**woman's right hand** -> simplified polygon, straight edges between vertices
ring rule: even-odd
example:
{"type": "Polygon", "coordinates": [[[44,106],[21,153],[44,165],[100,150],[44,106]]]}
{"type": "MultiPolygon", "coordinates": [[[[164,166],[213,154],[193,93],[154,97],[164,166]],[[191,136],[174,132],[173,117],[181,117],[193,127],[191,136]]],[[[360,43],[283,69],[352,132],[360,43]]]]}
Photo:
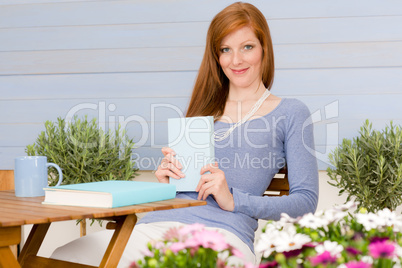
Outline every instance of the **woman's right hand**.
{"type": "Polygon", "coordinates": [[[162,150],[161,150],[164,156],[159,167],[157,169],[155,173],[155,175],[160,183],[169,183],[169,177],[171,177],[177,179],[184,178],[185,174],[181,172],[182,166],[178,160],[174,157],[177,154],[171,148],[167,147],[163,147],[162,150]]]}

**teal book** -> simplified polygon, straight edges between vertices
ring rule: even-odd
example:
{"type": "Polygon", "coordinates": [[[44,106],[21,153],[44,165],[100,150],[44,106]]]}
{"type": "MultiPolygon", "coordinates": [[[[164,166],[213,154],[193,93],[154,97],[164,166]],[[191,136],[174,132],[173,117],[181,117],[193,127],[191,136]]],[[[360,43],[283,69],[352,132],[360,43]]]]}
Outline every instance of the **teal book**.
{"type": "Polygon", "coordinates": [[[169,183],[175,185],[177,191],[195,191],[201,177],[200,171],[203,166],[215,162],[214,139],[214,121],[212,116],[205,116],[202,117],[172,118],[168,119],[168,137],[169,147],[175,151],[176,157],[183,167],[181,171],[185,174],[185,177],[178,180],[170,176],[169,183]]]}
{"type": "Polygon", "coordinates": [[[107,208],[112,208],[158,201],[175,198],[176,194],[176,186],[163,183],[132,181],[116,181],[104,181],[85,183],[66,185],[44,188],[45,192],[45,198],[43,204],[92,207],[107,208]]]}

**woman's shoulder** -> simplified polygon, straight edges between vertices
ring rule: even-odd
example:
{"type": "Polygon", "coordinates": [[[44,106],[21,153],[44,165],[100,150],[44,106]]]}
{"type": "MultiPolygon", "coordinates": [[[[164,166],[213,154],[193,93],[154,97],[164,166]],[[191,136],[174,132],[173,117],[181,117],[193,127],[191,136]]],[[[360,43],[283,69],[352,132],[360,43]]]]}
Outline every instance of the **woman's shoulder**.
{"type": "Polygon", "coordinates": [[[282,98],[280,105],[280,107],[277,107],[283,112],[287,114],[293,114],[306,113],[310,114],[310,112],[308,106],[302,101],[298,99],[294,98],[282,98]]]}

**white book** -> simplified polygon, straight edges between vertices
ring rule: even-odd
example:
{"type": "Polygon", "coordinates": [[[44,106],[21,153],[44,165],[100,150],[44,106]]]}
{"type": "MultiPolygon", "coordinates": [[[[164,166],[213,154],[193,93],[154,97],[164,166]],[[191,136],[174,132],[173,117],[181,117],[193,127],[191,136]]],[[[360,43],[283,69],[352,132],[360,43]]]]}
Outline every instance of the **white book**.
{"type": "Polygon", "coordinates": [[[168,119],[168,135],[169,147],[175,151],[176,157],[183,167],[181,170],[185,175],[185,177],[180,179],[170,178],[170,183],[176,185],[176,191],[195,191],[201,176],[200,172],[202,167],[215,162],[214,141],[214,121],[212,116],[205,116],[202,117],[172,118],[168,119]]]}

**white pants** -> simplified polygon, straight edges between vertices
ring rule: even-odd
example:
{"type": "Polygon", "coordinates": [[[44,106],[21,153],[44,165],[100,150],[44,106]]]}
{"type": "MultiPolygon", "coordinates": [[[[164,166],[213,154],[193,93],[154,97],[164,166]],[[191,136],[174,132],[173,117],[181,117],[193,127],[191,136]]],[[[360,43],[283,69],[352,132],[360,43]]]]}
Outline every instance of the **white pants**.
{"type": "MultiPolygon", "coordinates": [[[[99,232],[93,233],[75,240],[63,246],[56,249],[52,254],[51,258],[89,265],[95,266],[99,266],[108,245],[113,234],[113,230],[105,230],[99,232]]],[[[186,225],[178,222],[155,222],[157,223],[141,224],[135,225],[132,233],[119,263],[118,268],[129,267],[133,261],[144,258],[142,252],[145,252],[147,243],[152,240],[161,240],[165,232],[172,227],[178,227],[186,225]]],[[[217,230],[225,236],[226,242],[234,247],[244,254],[244,258],[240,259],[234,256],[230,257],[229,264],[234,265],[238,265],[248,263],[255,264],[255,256],[248,246],[235,235],[229,231],[219,228],[214,228],[206,227],[206,229],[217,230]]]]}

